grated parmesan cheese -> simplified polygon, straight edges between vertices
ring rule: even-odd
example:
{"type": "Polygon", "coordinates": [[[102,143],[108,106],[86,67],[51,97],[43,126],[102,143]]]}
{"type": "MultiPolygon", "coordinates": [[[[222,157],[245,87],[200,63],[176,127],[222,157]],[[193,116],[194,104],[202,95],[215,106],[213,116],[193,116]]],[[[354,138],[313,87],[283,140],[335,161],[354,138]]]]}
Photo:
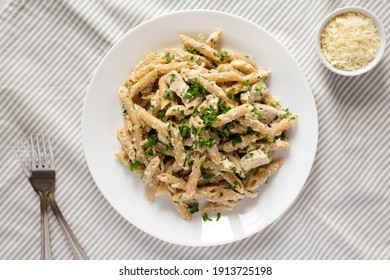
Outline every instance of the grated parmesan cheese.
{"type": "Polygon", "coordinates": [[[333,66],[339,69],[347,71],[357,70],[369,64],[376,56],[380,47],[380,38],[378,29],[372,19],[360,13],[352,12],[348,12],[337,16],[330,20],[323,30],[321,36],[321,49],[327,61],[333,66]]]}

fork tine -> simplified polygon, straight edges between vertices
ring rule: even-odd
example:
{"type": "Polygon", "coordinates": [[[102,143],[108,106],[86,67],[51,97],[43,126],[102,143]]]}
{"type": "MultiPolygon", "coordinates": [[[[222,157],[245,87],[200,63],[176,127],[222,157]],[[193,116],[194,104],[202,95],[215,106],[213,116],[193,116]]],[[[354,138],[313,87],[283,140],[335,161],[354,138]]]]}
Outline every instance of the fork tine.
{"type": "Polygon", "coordinates": [[[42,158],[40,145],[39,136],[37,133],[35,136],[36,142],[36,146],[38,161],[38,167],[41,167],[42,165],[42,158]]]}
{"type": "Polygon", "coordinates": [[[29,141],[25,138],[24,138],[19,142],[21,142],[24,148],[23,151],[25,151],[25,156],[27,153],[27,161],[28,165],[31,165],[32,163],[30,147],[30,145],[29,141]]]}
{"type": "Polygon", "coordinates": [[[36,159],[36,154],[34,150],[34,146],[33,135],[30,135],[30,139],[31,155],[32,166],[33,170],[37,165],[36,164],[37,157],[36,159]]]}
{"type": "Polygon", "coordinates": [[[50,137],[47,133],[46,136],[48,141],[48,145],[50,160],[50,168],[55,168],[54,155],[52,146],[50,137]]]}
{"type": "MultiPolygon", "coordinates": [[[[15,155],[25,174],[28,178],[32,175],[31,174],[25,163],[17,151],[16,147],[15,146],[11,146],[12,149],[15,155]]],[[[23,154],[22,152],[19,153],[23,154]]],[[[19,148],[18,151],[20,151],[19,148]]]]}
{"type": "Polygon", "coordinates": [[[42,142],[43,150],[42,161],[42,165],[47,168],[48,166],[48,159],[47,155],[46,148],[47,143],[45,143],[45,134],[41,133],[42,142]]]}

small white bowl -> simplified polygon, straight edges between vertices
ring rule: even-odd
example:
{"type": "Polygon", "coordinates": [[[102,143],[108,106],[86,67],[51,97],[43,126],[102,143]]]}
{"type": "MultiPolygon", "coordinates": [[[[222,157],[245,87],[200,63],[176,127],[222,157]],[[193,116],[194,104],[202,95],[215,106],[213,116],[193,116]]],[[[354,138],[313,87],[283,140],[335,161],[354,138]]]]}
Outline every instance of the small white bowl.
{"type": "Polygon", "coordinates": [[[341,8],[336,10],[330,14],[323,20],[318,29],[316,35],[316,47],[318,56],[322,63],[330,70],[335,73],[346,76],[356,76],[367,72],[374,68],[378,63],[381,59],[384,53],[385,49],[386,41],[384,28],[379,20],[376,16],[366,9],[360,7],[352,6],[341,8]],[[359,69],[351,71],[346,71],[336,68],[329,63],[326,59],[322,51],[320,42],[321,36],[322,31],[329,21],[334,18],[334,17],[347,12],[356,12],[365,15],[373,20],[375,24],[378,29],[380,37],[380,47],[378,52],[374,60],[367,65],[359,69]]]}

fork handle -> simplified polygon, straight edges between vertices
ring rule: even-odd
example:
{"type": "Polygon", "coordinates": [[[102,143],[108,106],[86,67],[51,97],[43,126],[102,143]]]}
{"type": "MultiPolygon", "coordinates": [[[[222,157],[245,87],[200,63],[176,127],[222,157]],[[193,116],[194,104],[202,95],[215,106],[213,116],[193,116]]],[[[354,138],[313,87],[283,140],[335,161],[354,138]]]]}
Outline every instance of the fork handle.
{"type": "Polygon", "coordinates": [[[51,207],[56,218],[59,223],[62,230],[70,247],[74,257],[74,259],[81,260],[87,260],[89,259],[78,242],[76,238],[65,219],[60,210],[55,200],[53,195],[50,193],[48,196],[48,200],[49,204],[51,207]]]}
{"type": "Polygon", "coordinates": [[[44,260],[50,260],[52,259],[51,254],[50,239],[49,230],[48,215],[47,210],[48,196],[47,192],[40,192],[39,194],[40,198],[41,210],[41,259],[44,260]]]}

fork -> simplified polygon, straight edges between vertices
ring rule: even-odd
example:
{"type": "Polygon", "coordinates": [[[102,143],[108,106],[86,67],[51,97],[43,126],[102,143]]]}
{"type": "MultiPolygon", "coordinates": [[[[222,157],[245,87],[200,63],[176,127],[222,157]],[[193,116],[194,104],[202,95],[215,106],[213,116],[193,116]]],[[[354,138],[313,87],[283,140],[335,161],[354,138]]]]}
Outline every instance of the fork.
{"type": "Polygon", "coordinates": [[[26,138],[19,146],[19,154],[16,146],[13,147],[14,151],[17,156],[17,158],[34,189],[40,196],[41,204],[41,226],[42,230],[41,247],[41,259],[51,259],[48,221],[47,210],[47,204],[50,205],[57,220],[66,238],[75,259],[89,259],[78,242],[61,212],[55,200],[53,195],[55,183],[55,177],[56,173],[55,168],[54,155],[50,139],[48,135],[41,134],[41,137],[35,134],[35,142],[32,134],[30,137],[30,143],[26,138]],[[31,170],[29,167],[29,159],[31,159],[31,170]],[[23,147],[26,151],[30,150],[30,153],[23,152],[23,147]]]}
{"type": "Polygon", "coordinates": [[[38,193],[40,198],[41,218],[41,259],[47,260],[51,260],[51,253],[50,242],[49,229],[47,209],[48,199],[48,191],[52,189],[54,185],[50,186],[45,183],[43,186],[39,183],[44,178],[40,178],[44,173],[40,171],[37,172],[35,156],[32,155],[36,153],[29,153],[29,150],[33,148],[25,138],[24,141],[20,141],[17,145],[11,146],[24,172],[32,186],[34,190],[38,193]]]}

